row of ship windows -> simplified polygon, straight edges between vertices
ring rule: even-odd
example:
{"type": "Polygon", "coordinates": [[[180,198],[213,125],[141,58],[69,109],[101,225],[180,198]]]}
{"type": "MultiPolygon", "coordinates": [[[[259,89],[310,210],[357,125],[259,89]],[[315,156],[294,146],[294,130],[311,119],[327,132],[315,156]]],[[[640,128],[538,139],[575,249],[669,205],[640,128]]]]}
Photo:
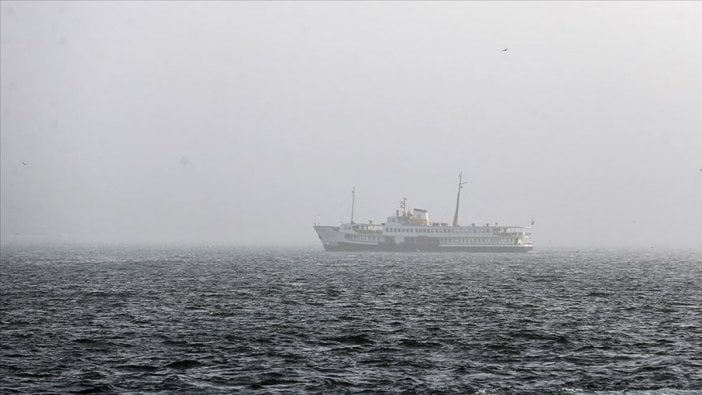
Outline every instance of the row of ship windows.
{"type": "Polygon", "coordinates": [[[380,241],[380,237],[373,236],[359,235],[346,235],[346,238],[350,240],[359,241],[380,241]]]}
{"type": "Polygon", "coordinates": [[[461,228],[457,229],[445,228],[389,228],[385,229],[385,232],[410,233],[491,233],[490,228],[475,227],[477,228],[461,228]]]}
{"type": "MultiPolygon", "coordinates": [[[[439,243],[467,243],[478,244],[482,243],[487,244],[516,244],[518,241],[518,239],[508,238],[439,238],[439,243]]],[[[347,239],[358,241],[373,241],[378,242],[382,239],[380,237],[361,235],[346,235],[347,239]]]]}
{"type": "Polygon", "coordinates": [[[463,243],[478,244],[482,243],[489,244],[517,244],[518,239],[506,238],[440,238],[440,243],[463,243]]]}

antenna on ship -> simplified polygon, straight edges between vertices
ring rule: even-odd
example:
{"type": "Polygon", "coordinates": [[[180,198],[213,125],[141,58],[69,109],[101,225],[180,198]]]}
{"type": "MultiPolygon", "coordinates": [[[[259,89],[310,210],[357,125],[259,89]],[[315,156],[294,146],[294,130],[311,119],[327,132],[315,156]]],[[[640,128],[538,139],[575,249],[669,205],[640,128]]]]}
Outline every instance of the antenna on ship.
{"type": "Polygon", "coordinates": [[[353,224],[354,224],[354,217],[355,199],[355,187],[353,187],[352,190],[352,196],[351,215],[351,219],[350,223],[353,224]]]}
{"type": "Polygon", "coordinates": [[[460,198],[461,188],[462,190],[463,185],[467,183],[462,181],[462,171],[460,171],[459,174],[458,191],[457,196],[456,207],[452,225],[455,226],[453,227],[458,226],[458,217],[460,198]]]}

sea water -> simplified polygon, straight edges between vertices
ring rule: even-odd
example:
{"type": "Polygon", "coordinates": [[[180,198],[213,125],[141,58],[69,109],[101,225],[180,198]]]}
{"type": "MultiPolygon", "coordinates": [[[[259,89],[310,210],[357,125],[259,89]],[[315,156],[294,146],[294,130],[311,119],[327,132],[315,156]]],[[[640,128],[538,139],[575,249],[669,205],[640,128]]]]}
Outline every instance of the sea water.
{"type": "Polygon", "coordinates": [[[328,253],[317,249],[62,247],[2,247],[0,267],[0,393],[176,392],[201,393],[409,392],[500,393],[628,393],[695,393],[702,390],[702,254],[688,251],[552,250],[518,254],[431,253],[328,253]]]}

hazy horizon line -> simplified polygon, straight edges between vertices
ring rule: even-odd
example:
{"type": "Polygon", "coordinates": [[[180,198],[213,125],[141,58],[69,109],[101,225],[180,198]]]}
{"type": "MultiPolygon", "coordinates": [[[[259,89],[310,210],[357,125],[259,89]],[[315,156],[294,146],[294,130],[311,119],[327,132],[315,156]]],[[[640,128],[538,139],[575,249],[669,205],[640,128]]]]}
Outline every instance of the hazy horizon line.
{"type": "MultiPolygon", "coordinates": [[[[323,247],[313,242],[307,243],[272,244],[260,243],[197,242],[158,242],[142,241],[138,242],[132,241],[103,241],[99,242],[73,241],[60,242],[56,241],[46,242],[11,241],[0,243],[0,250],[10,249],[14,250],[21,249],[38,249],[45,248],[50,249],[73,248],[83,249],[92,248],[165,249],[211,249],[257,249],[266,250],[299,249],[324,251],[323,247]]],[[[537,254],[541,252],[561,252],[632,251],[641,251],[697,252],[702,253],[702,248],[695,246],[650,246],[620,245],[545,245],[541,246],[537,244],[532,252],[526,254],[537,254]]],[[[398,252],[402,254],[426,254],[426,252],[398,252]]],[[[485,253],[466,252],[467,255],[485,253]]],[[[381,251],[369,253],[386,253],[381,251]]],[[[456,254],[454,251],[448,254],[456,254]]],[[[338,252],[329,252],[333,254],[338,252]]]]}

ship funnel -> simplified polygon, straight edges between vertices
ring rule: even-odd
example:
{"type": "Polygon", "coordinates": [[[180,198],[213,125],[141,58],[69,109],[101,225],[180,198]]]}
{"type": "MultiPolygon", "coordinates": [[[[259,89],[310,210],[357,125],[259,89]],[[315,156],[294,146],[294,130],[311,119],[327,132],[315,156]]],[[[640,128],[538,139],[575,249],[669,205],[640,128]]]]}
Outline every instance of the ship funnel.
{"type": "Polygon", "coordinates": [[[417,209],[415,208],[412,215],[415,221],[420,225],[428,225],[429,223],[428,211],[421,209],[417,209]]]}

